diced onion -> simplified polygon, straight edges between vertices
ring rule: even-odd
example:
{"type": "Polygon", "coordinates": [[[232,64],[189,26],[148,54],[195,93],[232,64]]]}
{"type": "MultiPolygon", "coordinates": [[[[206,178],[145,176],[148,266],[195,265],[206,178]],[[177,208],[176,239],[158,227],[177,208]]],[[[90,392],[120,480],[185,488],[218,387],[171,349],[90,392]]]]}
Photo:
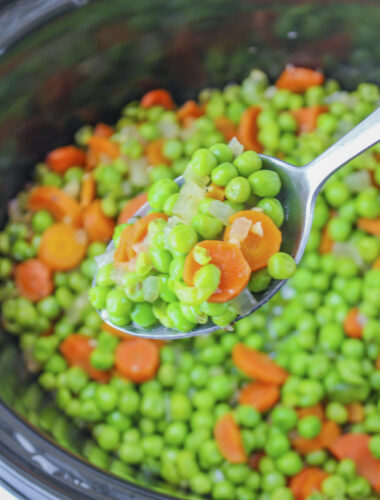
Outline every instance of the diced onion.
{"type": "Polygon", "coordinates": [[[337,91],[325,97],[324,101],[326,104],[330,104],[336,102],[341,102],[345,104],[346,104],[349,109],[353,109],[357,103],[357,98],[346,91],[337,91]]]}
{"type": "Polygon", "coordinates": [[[162,134],[165,138],[170,139],[174,138],[178,135],[179,129],[179,127],[177,123],[169,120],[162,120],[157,123],[158,130],[159,129],[160,130],[162,134]]]}
{"type": "Polygon", "coordinates": [[[229,141],[228,145],[232,151],[235,157],[236,157],[243,153],[244,151],[244,146],[240,143],[236,137],[234,137],[229,141]]]}
{"type": "Polygon", "coordinates": [[[364,268],[364,262],[357,249],[356,246],[349,242],[336,242],[333,244],[332,251],[336,256],[344,256],[352,258],[356,263],[359,267],[364,268]]]}
{"type": "Polygon", "coordinates": [[[160,278],[156,276],[148,276],[144,281],[142,286],[143,296],[145,301],[152,303],[159,297],[160,285],[160,278]]]}
{"type": "Polygon", "coordinates": [[[137,126],[133,125],[129,125],[124,127],[119,131],[120,142],[126,142],[131,139],[134,139],[141,140],[141,137],[138,130],[137,126]]]}
{"type": "Polygon", "coordinates": [[[359,312],[357,316],[357,320],[358,322],[362,327],[365,326],[368,321],[368,317],[359,312]]]}
{"type": "Polygon", "coordinates": [[[124,279],[126,272],[126,270],[122,268],[118,267],[113,269],[110,275],[111,280],[116,284],[119,285],[123,285],[124,283],[124,279]]]}
{"type": "Polygon", "coordinates": [[[132,194],[132,187],[130,182],[128,181],[124,181],[123,183],[122,181],[121,187],[123,195],[128,196],[132,194]]]}
{"type": "Polygon", "coordinates": [[[352,192],[357,193],[371,186],[371,178],[369,172],[366,170],[359,170],[361,171],[356,171],[346,176],[344,179],[345,184],[347,185],[352,192]]]}
{"type": "Polygon", "coordinates": [[[112,251],[107,251],[104,253],[94,257],[94,259],[96,263],[98,269],[112,262],[113,262],[114,256],[114,250],[110,250],[112,251]]]}
{"type": "Polygon", "coordinates": [[[217,219],[223,223],[224,225],[228,225],[229,223],[229,217],[235,213],[235,211],[228,205],[219,200],[215,200],[210,203],[208,211],[212,215],[217,219]]]}
{"type": "Polygon", "coordinates": [[[77,323],[81,319],[83,312],[89,305],[88,291],[86,288],[81,294],[77,296],[66,311],[66,315],[65,318],[69,323],[73,325],[77,323]]]}
{"type": "Polygon", "coordinates": [[[206,187],[200,187],[197,183],[190,179],[187,179],[185,183],[180,190],[178,198],[173,208],[173,214],[185,221],[189,223],[191,222],[192,218],[196,215],[199,204],[205,197],[206,187]]]}
{"type": "Polygon", "coordinates": [[[233,221],[229,234],[229,240],[236,240],[240,242],[244,241],[247,236],[250,229],[252,225],[252,221],[251,221],[245,217],[239,217],[233,221]]]}
{"type": "Polygon", "coordinates": [[[260,221],[252,225],[251,230],[251,232],[261,237],[264,235],[263,226],[262,228],[262,224],[260,221]]]}
{"type": "Polygon", "coordinates": [[[264,92],[264,96],[268,99],[272,99],[278,90],[276,86],[269,86],[264,92]]]}
{"type": "Polygon", "coordinates": [[[76,180],[70,180],[62,189],[65,193],[74,198],[78,198],[80,193],[81,188],[80,183],[76,180]]]}
{"type": "Polygon", "coordinates": [[[133,185],[141,187],[148,185],[150,181],[148,173],[148,166],[147,161],[145,157],[137,159],[131,160],[129,164],[130,166],[130,181],[133,185]]]}

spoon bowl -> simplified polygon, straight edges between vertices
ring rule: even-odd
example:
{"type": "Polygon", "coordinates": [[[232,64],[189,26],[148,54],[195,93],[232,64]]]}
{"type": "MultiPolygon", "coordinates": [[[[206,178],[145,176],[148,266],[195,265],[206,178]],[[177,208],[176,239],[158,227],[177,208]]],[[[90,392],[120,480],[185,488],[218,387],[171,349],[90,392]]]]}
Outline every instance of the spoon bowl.
{"type": "MultiPolygon", "coordinates": [[[[316,198],[321,188],[326,181],[335,171],[380,140],[380,107],[318,157],[310,163],[302,168],[296,167],[279,159],[264,155],[260,155],[264,168],[275,171],[281,178],[281,189],[278,198],[284,208],[285,218],[281,229],[283,237],[281,249],[291,255],[298,264],[304,252],[311,228],[316,198]]],[[[196,336],[205,334],[222,329],[210,320],[205,324],[196,326],[192,331],[183,332],[160,325],[146,329],[132,323],[124,327],[115,326],[109,319],[106,310],[97,310],[103,321],[125,334],[146,338],[171,340],[196,336]]],[[[243,318],[258,309],[277,293],[287,280],[272,280],[267,289],[261,293],[253,294],[246,289],[239,297],[244,294],[240,313],[236,320],[243,318]]],[[[145,216],[151,208],[147,202],[136,213],[134,217],[145,216]]],[[[185,182],[182,176],[174,181],[180,186],[185,182]]],[[[111,251],[115,248],[112,240],[107,247],[107,251],[111,251]]],[[[94,285],[97,280],[94,276],[94,285]]]]}

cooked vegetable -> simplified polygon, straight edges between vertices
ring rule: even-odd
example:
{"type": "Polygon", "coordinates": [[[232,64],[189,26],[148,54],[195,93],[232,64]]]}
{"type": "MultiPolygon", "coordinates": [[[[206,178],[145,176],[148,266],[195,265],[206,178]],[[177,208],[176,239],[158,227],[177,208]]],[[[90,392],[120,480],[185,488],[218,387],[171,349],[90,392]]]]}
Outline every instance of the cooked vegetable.
{"type": "Polygon", "coordinates": [[[219,449],[224,458],[231,463],[235,463],[237,464],[246,462],[246,457],[241,436],[240,430],[233,417],[232,414],[227,413],[218,419],[214,428],[214,436],[219,449]]]}
{"type": "Polygon", "coordinates": [[[78,167],[84,166],[86,158],[85,153],[80,149],[74,146],[65,146],[56,149],[50,152],[46,157],[46,164],[55,172],[59,174],[63,174],[70,168],[75,166],[78,167]]]}
{"type": "Polygon", "coordinates": [[[324,77],[322,73],[308,68],[298,67],[293,66],[289,65],[284,70],[279,77],[275,85],[280,89],[285,89],[289,90],[293,92],[304,92],[309,88],[315,86],[322,85],[324,81],[324,77]]]}
{"type": "Polygon", "coordinates": [[[53,291],[54,287],[50,269],[40,259],[30,259],[17,265],[15,269],[15,282],[20,294],[33,302],[36,302],[50,295],[53,291]]]}
{"type": "Polygon", "coordinates": [[[157,345],[147,339],[124,340],[117,346],[115,354],[115,365],[120,374],[121,374],[133,382],[138,383],[146,382],[154,377],[159,366],[159,357],[157,345]]]}
{"type": "Polygon", "coordinates": [[[77,226],[81,223],[82,212],[79,203],[73,198],[60,189],[52,186],[39,186],[32,190],[28,199],[28,209],[34,212],[41,210],[45,210],[52,214],[57,221],[60,221],[77,226]]]}

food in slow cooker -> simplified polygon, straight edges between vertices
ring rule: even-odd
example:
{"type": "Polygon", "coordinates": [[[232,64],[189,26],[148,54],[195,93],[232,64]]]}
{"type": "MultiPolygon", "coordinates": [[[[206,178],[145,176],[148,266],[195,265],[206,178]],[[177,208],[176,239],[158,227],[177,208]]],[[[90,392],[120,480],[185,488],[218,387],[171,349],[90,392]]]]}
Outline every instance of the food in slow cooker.
{"type": "MultiPolygon", "coordinates": [[[[342,90],[336,81],[324,80],[320,73],[288,68],[274,86],[261,71],[255,70],[240,84],[230,84],[224,90],[206,89],[200,93],[199,102],[189,101],[177,109],[169,93],[149,95],[127,105],[114,129],[103,124],[83,127],[76,135],[77,146],[66,146],[50,153],[42,164],[36,165],[35,179],[9,206],[9,222],[0,234],[2,322],[9,332],[18,336],[27,367],[38,374],[38,383],[53,396],[66,422],[54,434],[64,446],[74,428],[86,428],[93,437],[84,443],[82,453],[90,462],[131,481],[139,474],[163,480],[171,491],[223,500],[373,499],[380,491],[380,322],[380,166],[378,145],[348,164],[330,179],[317,200],[315,217],[306,252],[296,272],[281,293],[255,313],[209,336],[166,343],[125,337],[102,322],[88,300],[88,292],[95,270],[109,264],[103,254],[117,224],[124,224],[145,201],[149,184],[181,175],[196,149],[210,149],[237,136],[245,148],[279,156],[301,168],[377,107],[379,100],[378,86],[362,83],[353,93],[342,90]]],[[[48,406],[36,417],[45,430],[52,430],[58,413],[48,406]]],[[[265,269],[254,274],[250,287],[263,287],[269,278],[265,269]]],[[[276,223],[274,203],[263,204],[264,213],[276,223]]],[[[33,402],[33,394],[18,406],[26,413],[33,402]]]]}

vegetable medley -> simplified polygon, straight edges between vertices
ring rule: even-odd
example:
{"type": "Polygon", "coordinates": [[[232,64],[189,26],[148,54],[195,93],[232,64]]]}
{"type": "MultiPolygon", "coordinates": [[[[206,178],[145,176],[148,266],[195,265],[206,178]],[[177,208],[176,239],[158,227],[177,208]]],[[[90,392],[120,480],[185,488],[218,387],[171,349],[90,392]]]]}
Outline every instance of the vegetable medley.
{"type": "Polygon", "coordinates": [[[139,326],[149,328],[159,322],[166,327],[186,331],[192,330],[197,324],[205,324],[210,316],[215,324],[222,327],[230,324],[241,311],[241,304],[247,301],[247,297],[239,298],[248,284],[251,291],[260,292],[267,288],[272,278],[284,279],[293,276],[296,267],[293,258],[280,250],[282,235],[279,229],[284,219],[284,208],[275,197],[282,187],[278,173],[262,168],[261,158],[253,151],[244,152],[240,143],[234,137],[229,146],[219,142],[208,149],[202,148],[195,151],[184,172],[184,184],[180,187],[170,178],[159,179],[150,187],[147,199],[153,210],[133,223],[117,225],[113,238],[117,250],[104,254],[105,260],[113,257],[113,261],[100,267],[95,286],[90,293],[91,304],[98,309],[106,309],[106,318],[118,326],[124,326],[132,320],[139,326]]]}
{"type": "MultiPolygon", "coordinates": [[[[70,436],[77,429],[87,429],[89,438],[82,444],[82,454],[92,463],[132,482],[136,477],[155,478],[167,485],[168,491],[218,500],[271,500],[376,499],[380,489],[380,148],[376,145],[331,177],[318,198],[313,226],[305,254],[296,271],[280,293],[258,311],[234,323],[231,312],[228,325],[212,335],[166,343],[124,336],[103,322],[87,299],[91,282],[97,268],[112,299],[106,303],[109,314],[126,320],[120,287],[109,291],[107,267],[114,257],[104,254],[107,243],[113,236],[119,253],[132,252],[148,232],[160,249],[160,241],[181,193],[172,182],[196,158],[216,158],[208,168],[215,196],[201,200],[190,225],[174,225],[173,230],[185,232],[173,244],[187,245],[180,255],[170,256],[169,272],[158,271],[163,292],[171,297],[170,274],[182,273],[183,260],[192,259],[188,272],[195,282],[199,266],[214,254],[209,249],[224,243],[215,239],[218,220],[213,209],[218,192],[227,190],[229,181],[241,177],[252,192],[252,175],[265,173],[262,169],[250,172],[259,161],[254,151],[277,156],[302,167],[376,108],[379,102],[379,87],[363,82],[353,93],[340,89],[339,84],[310,69],[287,67],[274,86],[269,84],[266,75],[256,69],[240,84],[228,85],[224,90],[206,89],[200,93],[199,102],[189,101],[177,109],[168,91],[151,91],[139,101],[128,103],[114,129],[103,124],[78,130],[76,144],[53,150],[35,170],[35,180],[9,204],[9,221],[0,235],[0,262],[2,323],[9,332],[18,337],[27,368],[38,375],[38,383],[56,402],[35,413],[36,388],[21,399],[16,408],[65,446],[70,446],[70,436]],[[123,226],[146,200],[148,186],[157,182],[147,196],[155,211],[148,215],[154,222],[123,226]],[[228,142],[235,136],[247,150],[233,159],[228,142]],[[217,167],[227,162],[231,177],[217,167]]],[[[262,211],[249,210],[250,217],[265,217],[275,232],[283,215],[272,191],[259,194],[262,211]]],[[[273,273],[269,264],[254,272],[248,287],[254,291],[265,288],[273,273]]],[[[152,307],[141,307],[146,301],[133,305],[131,318],[142,322],[152,318],[152,307]]],[[[215,320],[228,302],[209,302],[209,315],[215,320]]],[[[179,308],[174,315],[178,328],[191,322],[179,308]]],[[[136,268],[152,271],[149,258],[136,257],[136,268]]],[[[241,212],[243,200],[229,200],[223,206],[241,212]]],[[[163,265],[162,253],[148,254],[157,266],[163,265]]],[[[244,240],[240,246],[228,243],[230,250],[244,255],[244,240]]],[[[92,301],[103,300],[100,290],[91,292],[92,301]]],[[[125,308],[132,302],[124,295],[125,308]]]]}

